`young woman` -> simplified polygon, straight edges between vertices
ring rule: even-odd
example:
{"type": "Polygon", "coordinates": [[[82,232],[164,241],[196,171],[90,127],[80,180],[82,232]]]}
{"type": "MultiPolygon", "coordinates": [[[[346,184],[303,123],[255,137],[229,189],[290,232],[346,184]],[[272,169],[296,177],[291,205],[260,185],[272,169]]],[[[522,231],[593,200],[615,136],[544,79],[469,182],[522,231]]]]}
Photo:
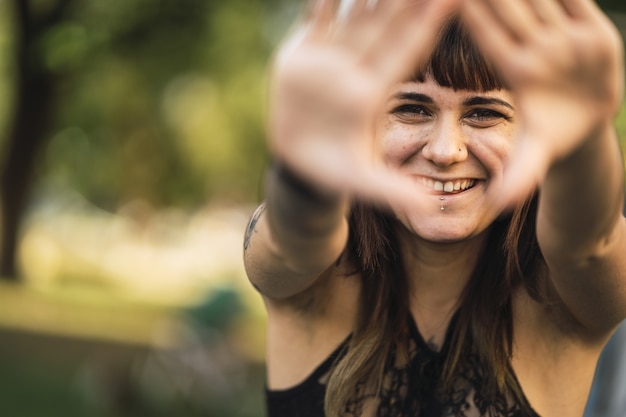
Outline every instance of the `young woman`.
{"type": "Polygon", "coordinates": [[[244,254],[247,275],[263,297],[268,311],[267,398],[268,417],[415,417],[524,416],[563,417],[582,416],[600,351],[626,312],[626,224],[622,215],[623,167],[613,122],[622,100],[623,67],[622,43],[615,29],[591,0],[482,0],[378,1],[354,0],[351,4],[317,0],[306,18],[279,51],[273,73],[269,126],[270,147],[277,161],[267,175],[266,198],[252,218],[245,237],[244,254]]]}

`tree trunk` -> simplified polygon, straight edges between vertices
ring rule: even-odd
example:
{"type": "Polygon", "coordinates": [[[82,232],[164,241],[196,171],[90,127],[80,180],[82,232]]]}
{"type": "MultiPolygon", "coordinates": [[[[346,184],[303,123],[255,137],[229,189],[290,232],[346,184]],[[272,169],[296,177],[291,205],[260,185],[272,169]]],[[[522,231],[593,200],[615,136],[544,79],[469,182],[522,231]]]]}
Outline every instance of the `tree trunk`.
{"type": "Polygon", "coordinates": [[[37,157],[44,144],[50,121],[54,80],[52,74],[41,66],[35,52],[35,44],[41,29],[33,24],[29,19],[28,0],[14,0],[17,36],[15,48],[17,70],[14,112],[12,122],[8,130],[8,136],[0,173],[0,278],[17,282],[16,256],[20,224],[30,193],[34,177],[37,157]]]}

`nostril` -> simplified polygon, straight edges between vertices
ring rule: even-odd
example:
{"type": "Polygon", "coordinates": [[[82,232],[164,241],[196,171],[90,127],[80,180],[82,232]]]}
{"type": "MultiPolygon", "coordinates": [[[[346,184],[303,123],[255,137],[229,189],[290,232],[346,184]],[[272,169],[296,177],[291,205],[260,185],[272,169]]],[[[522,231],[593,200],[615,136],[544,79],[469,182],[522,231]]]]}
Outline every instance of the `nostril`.
{"type": "Polygon", "coordinates": [[[447,166],[464,160],[467,156],[467,152],[465,152],[463,147],[456,144],[450,143],[450,141],[433,141],[425,145],[422,149],[422,156],[438,166],[447,166]]]}

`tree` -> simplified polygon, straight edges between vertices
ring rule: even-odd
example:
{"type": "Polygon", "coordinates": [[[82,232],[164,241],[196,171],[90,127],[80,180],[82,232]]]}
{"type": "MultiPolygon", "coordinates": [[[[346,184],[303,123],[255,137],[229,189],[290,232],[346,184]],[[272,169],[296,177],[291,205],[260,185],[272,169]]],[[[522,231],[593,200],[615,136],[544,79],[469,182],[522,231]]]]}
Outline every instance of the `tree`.
{"type": "Polygon", "coordinates": [[[105,2],[83,2],[72,0],[11,0],[15,19],[15,101],[0,168],[0,277],[16,280],[15,256],[22,215],[31,202],[33,186],[57,181],[64,187],[74,189],[102,208],[113,210],[128,200],[141,197],[156,206],[200,204],[212,195],[227,192],[242,196],[252,195],[257,187],[254,173],[261,171],[264,161],[262,108],[266,62],[275,41],[271,32],[276,30],[275,11],[282,1],[244,0],[218,2],[203,0],[112,0],[105,2]]]}
{"type": "Polygon", "coordinates": [[[54,104],[56,100],[55,91],[56,75],[47,70],[41,63],[38,45],[41,36],[47,29],[60,21],[73,2],[69,0],[57,2],[45,12],[35,13],[31,8],[31,2],[24,0],[12,0],[13,11],[15,15],[16,42],[14,47],[15,55],[16,79],[14,112],[12,122],[9,128],[0,174],[0,276],[9,279],[15,279],[15,259],[18,231],[22,214],[27,203],[29,194],[34,178],[34,169],[40,150],[44,144],[45,136],[53,116],[54,104]]]}

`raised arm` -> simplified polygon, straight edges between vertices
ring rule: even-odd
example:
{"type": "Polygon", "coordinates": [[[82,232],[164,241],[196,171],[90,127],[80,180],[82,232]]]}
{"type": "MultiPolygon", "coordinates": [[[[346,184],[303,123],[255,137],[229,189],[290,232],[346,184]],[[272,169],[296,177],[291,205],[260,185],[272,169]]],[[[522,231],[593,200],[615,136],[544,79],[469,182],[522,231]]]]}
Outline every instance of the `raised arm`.
{"type": "Polygon", "coordinates": [[[591,0],[554,0],[519,2],[500,2],[493,0],[467,0],[464,15],[481,47],[494,61],[512,87],[522,118],[522,134],[496,199],[502,205],[523,198],[538,185],[541,190],[537,222],[537,235],[554,286],[569,310],[582,326],[594,332],[606,332],[626,316],[626,224],[622,215],[624,192],[622,155],[613,123],[622,99],[624,77],[622,41],[615,27],[591,0]]]}
{"type": "Polygon", "coordinates": [[[261,293],[270,298],[283,299],[296,294],[309,287],[321,273],[338,259],[347,242],[348,230],[346,218],[346,199],[334,194],[320,191],[297,177],[283,165],[275,164],[268,173],[266,179],[266,200],[257,209],[250,220],[246,233],[244,244],[244,262],[249,279],[261,293]]]}
{"type": "Polygon", "coordinates": [[[266,178],[266,201],[254,215],[247,232],[244,257],[247,274],[255,286],[268,297],[283,298],[297,294],[312,285],[319,275],[336,261],[345,247],[348,231],[346,219],[348,200],[355,196],[384,204],[409,205],[415,209],[423,203],[419,189],[412,180],[398,172],[392,172],[382,164],[373,140],[374,121],[391,87],[408,76],[420,63],[428,58],[441,26],[460,0],[431,0],[415,2],[403,0],[359,0],[345,1],[319,0],[312,2],[307,18],[278,51],[272,70],[268,127],[269,148],[278,162],[266,178]]]}
{"type": "Polygon", "coordinates": [[[537,223],[538,239],[551,272],[552,279],[561,296],[579,321],[587,327],[601,331],[610,329],[626,317],[626,224],[622,212],[624,182],[622,160],[614,129],[608,122],[602,126],[571,155],[551,167],[542,186],[537,223]]]}

